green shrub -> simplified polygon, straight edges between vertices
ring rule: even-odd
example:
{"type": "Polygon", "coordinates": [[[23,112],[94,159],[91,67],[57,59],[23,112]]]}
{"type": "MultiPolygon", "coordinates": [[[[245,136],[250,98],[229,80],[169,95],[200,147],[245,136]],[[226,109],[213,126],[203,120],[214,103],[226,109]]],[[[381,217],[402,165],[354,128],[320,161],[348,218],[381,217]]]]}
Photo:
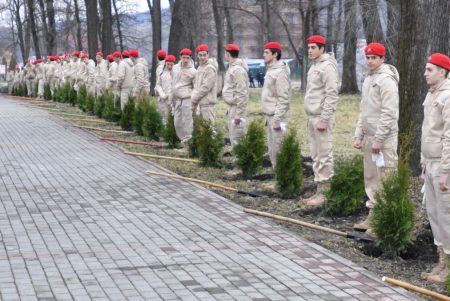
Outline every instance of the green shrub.
{"type": "MultiPolygon", "coordinates": [[[[34,86],[32,84],[32,89],[31,94],[33,98],[37,97],[38,89],[39,85],[37,81],[34,86]]],[[[26,84],[24,86],[24,90],[26,93],[27,95],[28,91],[26,84]]]]}
{"type": "Polygon", "coordinates": [[[81,85],[79,88],[77,95],[77,104],[78,108],[85,112],[86,110],[87,94],[87,90],[85,85],[81,85]]]}
{"type": "Polygon", "coordinates": [[[180,141],[180,140],[177,135],[176,132],[174,124],[174,116],[169,112],[168,116],[167,117],[167,122],[164,131],[163,130],[164,139],[168,144],[168,148],[173,148],[177,146],[180,141]]]}
{"type": "Polygon", "coordinates": [[[202,118],[199,116],[195,115],[193,119],[193,128],[191,140],[190,138],[188,142],[189,148],[189,156],[192,157],[199,157],[199,154],[197,146],[200,142],[199,143],[199,138],[201,130],[201,122],[202,118]]]}
{"type": "Polygon", "coordinates": [[[90,114],[94,114],[94,110],[96,99],[96,98],[93,94],[89,92],[86,99],[86,111],[90,114]]]}
{"type": "Polygon", "coordinates": [[[61,89],[59,87],[55,87],[52,97],[52,100],[56,102],[60,102],[61,89]]]}
{"type": "Polygon", "coordinates": [[[216,167],[220,166],[220,161],[222,149],[224,145],[223,134],[219,131],[215,130],[213,126],[209,122],[204,120],[202,117],[198,119],[200,130],[196,139],[196,149],[197,147],[200,162],[203,166],[207,166],[216,167]]]}
{"type": "Polygon", "coordinates": [[[108,121],[114,121],[114,115],[116,111],[113,94],[108,92],[108,93],[103,94],[104,106],[103,112],[102,113],[102,117],[108,121]]]}
{"type": "Polygon", "coordinates": [[[300,191],[303,180],[303,172],[301,162],[301,153],[296,131],[292,129],[284,136],[277,157],[276,165],[274,170],[276,182],[276,187],[278,192],[285,197],[289,197],[297,195],[300,191]]]}
{"type": "Polygon", "coordinates": [[[153,140],[159,141],[159,139],[162,134],[164,127],[162,117],[158,109],[158,106],[154,100],[146,98],[142,101],[146,103],[144,107],[143,117],[142,124],[142,128],[144,136],[149,138],[153,140]]]}
{"type": "Polygon", "coordinates": [[[395,256],[406,248],[408,244],[412,239],[412,231],[414,227],[415,219],[415,211],[414,206],[409,196],[410,181],[410,177],[408,165],[409,155],[409,149],[406,145],[410,145],[410,135],[403,139],[401,146],[405,155],[401,153],[397,171],[393,171],[388,174],[382,183],[382,187],[376,195],[376,199],[377,203],[373,210],[372,226],[377,237],[377,245],[389,256],[395,256]]]}
{"type": "Polygon", "coordinates": [[[247,132],[241,139],[238,144],[234,147],[233,151],[237,158],[236,165],[242,170],[244,177],[250,177],[258,173],[262,168],[263,160],[263,156],[266,150],[266,141],[265,128],[263,123],[261,119],[255,119],[249,124],[247,132]]]}
{"type": "Polygon", "coordinates": [[[326,205],[326,211],[328,215],[337,216],[347,216],[352,214],[363,206],[365,193],[364,178],[363,157],[359,155],[351,159],[338,160],[335,165],[334,170],[334,175],[331,179],[329,188],[324,193],[327,200],[326,205]]]}
{"type": "Polygon", "coordinates": [[[102,115],[104,108],[105,105],[104,94],[103,94],[96,98],[96,99],[94,107],[94,113],[97,117],[102,118],[102,115]]]}
{"type": "Polygon", "coordinates": [[[141,136],[145,135],[144,134],[143,129],[143,121],[145,112],[147,109],[148,104],[147,99],[143,99],[138,102],[136,108],[134,120],[134,128],[137,134],[141,136]]]}
{"type": "MultiPolygon", "coordinates": [[[[446,279],[446,283],[445,283],[447,294],[450,295],[450,274],[449,274],[446,279]]],[[[450,261],[448,264],[448,268],[450,269],[450,261]]]]}
{"type": "Polygon", "coordinates": [[[50,101],[48,100],[52,100],[52,96],[50,86],[49,84],[45,84],[44,87],[44,96],[43,94],[44,99],[50,101]]]}
{"type": "Polygon", "coordinates": [[[133,97],[129,97],[128,101],[124,107],[123,111],[121,115],[119,123],[122,129],[130,131],[133,130],[134,119],[135,109],[135,102],[133,97]]]}
{"type": "Polygon", "coordinates": [[[11,94],[13,96],[17,96],[17,89],[15,85],[12,87],[11,94]]]}

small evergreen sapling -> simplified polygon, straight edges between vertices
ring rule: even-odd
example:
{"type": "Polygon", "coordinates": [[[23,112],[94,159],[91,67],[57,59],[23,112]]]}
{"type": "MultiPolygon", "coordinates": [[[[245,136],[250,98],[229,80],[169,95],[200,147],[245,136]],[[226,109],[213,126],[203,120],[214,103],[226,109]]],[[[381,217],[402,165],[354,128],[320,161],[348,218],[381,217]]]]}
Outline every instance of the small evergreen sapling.
{"type": "Polygon", "coordinates": [[[94,113],[98,118],[102,118],[102,115],[104,108],[105,105],[104,94],[103,94],[96,98],[94,109],[94,113]]]}
{"type": "Polygon", "coordinates": [[[199,157],[198,149],[197,145],[201,142],[199,142],[199,138],[201,130],[201,122],[202,118],[199,116],[195,115],[193,119],[193,127],[192,136],[190,140],[188,141],[189,149],[189,156],[192,157],[199,157]]]}
{"type": "Polygon", "coordinates": [[[141,99],[143,100],[139,101],[136,107],[135,115],[134,120],[134,128],[137,134],[141,136],[143,136],[144,135],[143,130],[143,121],[146,108],[146,107],[148,104],[146,99],[141,99]]]}
{"type": "Polygon", "coordinates": [[[44,99],[50,101],[48,100],[52,100],[52,96],[50,88],[50,85],[49,84],[45,84],[44,87],[44,96],[43,94],[44,99]]]}
{"type": "Polygon", "coordinates": [[[292,197],[297,195],[300,191],[303,180],[303,173],[301,161],[301,155],[299,142],[297,138],[297,132],[292,128],[283,138],[277,157],[276,165],[274,170],[275,174],[277,192],[286,197],[292,197]]]}
{"type": "Polygon", "coordinates": [[[168,144],[168,148],[173,148],[177,146],[180,141],[180,140],[176,134],[176,132],[174,124],[174,116],[169,112],[167,119],[167,122],[164,131],[164,139],[168,144]]]}
{"type": "Polygon", "coordinates": [[[133,97],[129,97],[128,101],[124,107],[123,111],[121,115],[119,123],[122,129],[130,131],[133,130],[134,119],[135,111],[135,101],[133,97]]]}
{"type": "Polygon", "coordinates": [[[265,129],[263,123],[261,119],[255,119],[249,124],[247,132],[240,140],[238,144],[234,147],[233,151],[237,158],[236,165],[242,170],[244,177],[250,177],[255,175],[262,169],[263,159],[264,154],[266,150],[266,140],[265,129]]]}
{"type": "Polygon", "coordinates": [[[114,98],[112,93],[108,92],[103,95],[104,105],[103,111],[102,113],[102,117],[108,121],[115,121],[114,118],[114,114],[116,110],[115,107],[114,98]]]}
{"type": "Polygon", "coordinates": [[[223,136],[221,132],[216,130],[210,123],[202,118],[200,118],[199,121],[200,130],[198,138],[196,145],[198,152],[200,161],[203,166],[218,167],[220,163],[221,154],[224,144],[223,136]]]}
{"type": "Polygon", "coordinates": [[[85,85],[81,85],[77,94],[77,104],[78,108],[82,110],[84,113],[86,110],[86,104],[87,94],[87,90],[85,85]]]}
{"type": "Polygon", "coordinates": [[[155,101],[146,97],[144,100],[146,103],[144,110],[144,114],[142,122],[142,128],[144,136],[149,138],[153,140],[159,141],[160,136],[161,136],[164,129],[163,121],[157,105],[155,101]]]}
{"type": "Polygon", "coordinates": [[[89,92],[86,99],[86,111],[90,114],[94,114],[94,109],[96,100],[95,96],[91,93],[89,92]]]}

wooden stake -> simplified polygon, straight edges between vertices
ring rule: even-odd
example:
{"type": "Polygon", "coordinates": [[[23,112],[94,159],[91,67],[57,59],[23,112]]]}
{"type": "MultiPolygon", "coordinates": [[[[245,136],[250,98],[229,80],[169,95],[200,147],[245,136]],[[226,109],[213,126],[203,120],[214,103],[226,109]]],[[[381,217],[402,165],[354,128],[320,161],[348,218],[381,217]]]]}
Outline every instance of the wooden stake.
{"type": "Polygon", "coordinates": [[[178,179],[180,180],[193,182],[205,185],[222,189],[228,191],[234,192],[238,192],[238,190],[234,188],[206,181],[193,178],[185,177],[177,175],[164,173],[156,172],[148,170],[145,172],[153,175],[162,176],[178,179]]]}
{"type": "Polygon", "coordinates": [[[124,134],[132,134],[134,133],[130,131],[112,130],[104,129],[92,127],[82,126],[78,125],[74,125],[74,127],[85,129],[97,131],[113,133],[124,134]]]}
{"type": "Polygon", "coordinates": [[[161,159],[171,160],[188,162],[193,163],[199,163],[199,161],[195,159],[191,159],[175,157],[162,156],[158,155],[149,154],[143,153],[129,152],[125,152],[125,154],[128,154],[134,156],[139,156],[152,158],[161,159]]]}
{"type": "Polygon", "coordinates": [[[79,117],[92,118],[96,118],[95,116],[83,115],[79,114],[75,114],[63,113],[58,110],[54,110],[56,112],[53,112],[53,110],[49,110],[50,111],[52,115],[57,115],[68,116],[79,117]],[[59,112],[61,113],[58,113],[59,112]]]}
{"type": "Polygon", "coordinates": [[[120,139],[116,139],[104,137],[101,137],[100,140],[105,141],[115,142],[122,143],[131,144],[144,145],[153,147],[157,148],[161,148],[165,146],[162,144],[155,143],[143,141],[126,140],[120,139]]]}
{"type": "Polygon", "coordinates": [[[74,122],[91,122],[105,124],[109,124],[109,122],[104,120],[88,119],[72,118],[60,118],[63,120],[74,122]]]}
{"type": "Polygon", "coordinates": [[[430,290],[422,288],[422,287],[415,286],[409,283],[398,280],[391,278],[386,277],[382,277],[382,281],[385,282],[404,288],[411,291],[417,292],[424,295],[434,298],[438,300],[446,301],[450,301],[450,297],[446,296],[430,290]]]}

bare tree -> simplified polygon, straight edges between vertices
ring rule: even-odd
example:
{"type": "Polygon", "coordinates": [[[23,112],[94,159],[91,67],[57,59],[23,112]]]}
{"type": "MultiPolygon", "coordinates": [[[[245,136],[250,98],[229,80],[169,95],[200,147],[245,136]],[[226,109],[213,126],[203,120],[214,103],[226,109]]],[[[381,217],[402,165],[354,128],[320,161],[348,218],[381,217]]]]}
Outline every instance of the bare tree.
{"type": "Polygon", "coordinates": [[[124,48],[123,43],[123,37],[121,27],[120,15],[118,13],[117,7],[116,0],[112,0],[112,2],[115,14],[116,23],[118,32],[119,40],[119,45],[121,50],[125,49],[124,48]]]}
{"type": "Polygon", "coordinates": [[[43,34],[45,42],[45,51],[48,55],[49,53],[49,51],[47,43],[48,31],[48,27],[47,23],[45,5],[44,0],[38,0],[39,7],[40,13],[40,17],[42,26],[43,34]]]}
{"type": "Polygon", "coordinates": [[[101,24],[102,32],[101,39],[102,47],[102,51],[106,54],[112,53],[113,51],[113,34],[112,25],[111,4],[111,0],[100,0],[100,4],[102,13],[102,20],[101,24]]]}
{"type": "Polygon", "coordinates": [[[173,7],[172,21],[170,29],[169,44],[169,53],[178,53],[179,50],[183,48],[189,48],[193,49],[196,44],[196,24],[199,20],[200,13],[198,8],[195,3],[199,4],[197,0],[176,0],[173,7]]]}
{"type": "Polygon", "coordinates": [[[153,45],[151,76],[151,85],[150,90],[153,96],[156,80],[156,72],[158,60],[157,59],[157,51],[162,48],[162,43],[161,20],[161,5],[160,0],[153,0],[153,6],[151,0],[146,0],[151,14],[152,30],[152,47],[153,45]]]}
{"type": "Polygon", "coordinates": [[[356,4],[355,0],[345,0],[344,8],[345,12],[345,21],[344,44],[344,53],[343,64],[342,83],[340,93],[354,94],[359,92],[357,83],[356,68],[356,50],[357,46],[356,23],[356,4]]]}
{"type": "MultiPolygon", "coordinates": [[[[234,43],[233,22],[230,12],[230,9],[222,3],[221,4],[224,8],[224,13],[226,25],[226,37],[227,43],[234,43]]],[[[221,0],[224,1],[226,0],[221,0]]]]}
{"type": "Polygon", "coordinates": [[[334,42],[335,38],[333,28],[333,18],[334,14],[335,0],[329,0],[329,2],[327,6],[327,42],[328,40],[327,47],[327,51],[329,52],[333,51],[336,52],[336,49],[333,49],[334,42]]]}
{"type": "Polygon", "coordinates": [[[380,17],[378,9],[378,1],[374,0],[358,0],[361,8],[361,14],[367,43],[375,42],[384,43],[384,36],[382,28],[381,23],[380,17]]]}
{"type": "Polygon", "coordinates": [[[8,5],[11,12],[14,17],[14,21],[16,24],[20,50],[21,50],[22,58],[24,62],[28,57],[26,54],[25,47],[23,31],[22,23],[22,19],[20,13],[20,11],[22,4],[20,0],[8,0],[8,5]]]}
{"type": "Polygon", "coordinates": [[[387,25],[386,38],[385,40],[388,51],[387,50],[386,61],[391,64],[396,65],[397,59],[397,51],[399,43],[398,38],[399,38],[398,33],[399,28],[400,12],[400,2],[396,0],[387,0],[387,25]]]}
{"type": "Polygon", "coordinates": [[[48,53],[49,55],[53,55],[57,53],[56,36],[55,12],[54,9],[53,0],[46,0],[46,7],[48,22],[48,29],[49,29],[47,37],[47,47],[48,53]]]}
{"type": "Polygon", "coordinates": [[[81,27],[80,14],[79,9],[78,0],[74,0],[75,17],[76,27],[76,36],[77,46],[78,50],[82,50],[83,48],[81,31],[81,27]]]}
{"type": "Polygon", "coordinates": [[[217,60],[219,69],[219,73],[224,73],[225,69],[224,60],[224,42],[223,21],[223,17],[218,7],[218,0],[212,0],[213,13],[214,17],[215,24],[217,36],[217,60]]]}
{"type": "Polygon", "coordinates": [[[98,50],[98,19],[97,0],[85,0],[86,9],[87,25],[88,50],[90,57],[95,57],[95,55],[98,50]]]}
{"type": "Polygon", "coordinates": [[[41,57],[38,34],[37,33],[37,28],[35,20],[35,2],[32,0],[27,0],[28,8],[28,13],[29,21],[31,29],[33,41],[36,57],[39,58],[41,57]]]}

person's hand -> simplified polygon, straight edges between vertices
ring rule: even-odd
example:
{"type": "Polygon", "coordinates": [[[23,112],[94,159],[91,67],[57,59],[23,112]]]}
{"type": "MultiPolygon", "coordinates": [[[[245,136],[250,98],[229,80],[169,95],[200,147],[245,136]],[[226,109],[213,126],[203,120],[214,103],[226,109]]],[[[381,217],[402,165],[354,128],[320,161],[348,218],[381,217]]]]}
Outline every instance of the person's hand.
{"type": "Polygon", "coordinates": [[[438,181],[440,190],[444,192],[447,191],[448,191],[449,188],[447,184],[448,174],[446,173],[442,173],[439,175],[439,179],[438,181]]]}
{"type": "Polygon", "coordinates": [[[241,122],[240,116],[238,115],[237,114],[234,118],[234,121],[235,125],[239,125],[241,122]]]}
{"type": "Polygon", "coordinates": [[[272,123],[272,128],[276,131],[280,131],[281,129],[280,123],[276,121],[272,123]]]}
{"type": "Polygon", "coordinates": [[[378,153],[380,152],[382,147],[382,143],[378,142],[379,141],[374,141],[372,144],[372,152],[374,153],[378,153]]]}
{"type": "Polygon", "coordinates": [[[326,131],[327,127],[327,123],[323,122],[325,121],[320,120],[316,125],[316,129],[319,131],[326,131]]]}
{"type": "Polygon", "coordinates": [[[358,138],[354,140],[353,147],[357,149],[361,149],[362,147],[362,143],[361,139],[358,139],[358,138]]]}

